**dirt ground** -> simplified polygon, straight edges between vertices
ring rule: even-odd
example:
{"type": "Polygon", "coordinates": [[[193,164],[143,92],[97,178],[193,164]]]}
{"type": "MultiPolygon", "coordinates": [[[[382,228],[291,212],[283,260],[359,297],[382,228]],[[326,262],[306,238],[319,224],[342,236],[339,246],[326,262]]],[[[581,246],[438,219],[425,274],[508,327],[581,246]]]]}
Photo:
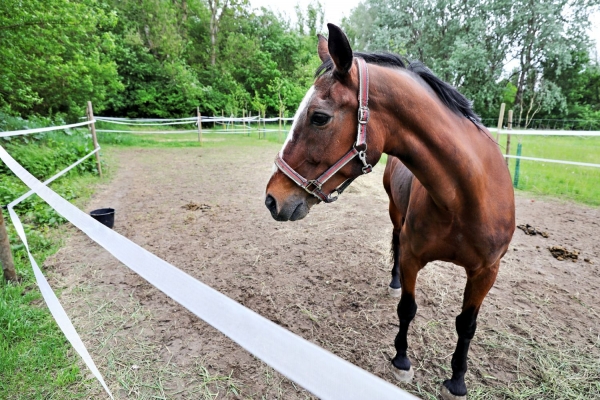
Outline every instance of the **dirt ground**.
{"type": "MultiPolygon", "coordinates": [[[[100,186],[85,210],[111,206],[117,210],[115,230],[191,275],[282,326],[378,376],[395,383],[387,368],[394,354],[393,341],[397,331],[396,300],[387,296],[390,271],[391,224],[387,214],[387,198],[381,184],[383,166],[355,182],[336,204],[315,206],[307,218],[296,223],[278,223],[271,218],[261,199],[279,145],[265,144],[253,147],[124,149],[110,150],[116,166],[113,180],[100,186]]],[[[600,212],[597,208],[517,195],[517,224],[530,224],[550,236],[529,236],[517,229],[495,285],[484,303],[470,354],[470,367],[467,377],[470,398],[600,398],[600,212]],[[577,262],[555,260],[547,248],[556,244],[581,253],[577,262]]],[[[62,290],[62,302],[117,399],[167,398],[172,399],[304,399],[312,396],[277,373],[145,282],[75,228],[63,248],[46,263],[53,287],[62,290]]],[[[459,314],[465,280],[463,269],[438,261],[427,266],[419,276],[417,299],[419,309],[409,332],[409,354],[417,373],[412,385],[399,385],[423,398],[436,398],[442,381],[450,376],[450,360],[455,344],[454,317],[459,314]]],[[[90,379],[80,386],[86,398],[104,398],[97,383],[90,379]]]]}

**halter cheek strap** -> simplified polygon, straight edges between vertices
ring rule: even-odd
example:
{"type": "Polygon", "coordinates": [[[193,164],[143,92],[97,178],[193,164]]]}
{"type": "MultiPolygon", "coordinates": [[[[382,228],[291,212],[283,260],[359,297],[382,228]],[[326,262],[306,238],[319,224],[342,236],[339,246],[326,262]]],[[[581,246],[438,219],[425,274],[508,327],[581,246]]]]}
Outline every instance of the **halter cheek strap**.
{"type": "Polygon", "coordinates": [[[372,171],[372,166],[366,162],[367,138],[367,125],[370,115],[368,104],[369,78],[367,65],[363,58],[356,58],[359,74],[359,89],[358,102],[359,100],[357,139],[351,150],[348,151],[344,156],[317,178],[309,181],[297,172],[283,160],[282,154],[278,153],[275,159],[275,165],[287,176],[299,186],[317,198],[327,203],[335,201],[338,197],[352,182],[356,178],[349,178],[336,188],[330,194],[325,194],[322,190],[322,186],[341,169],[353,159],[357,156],[363,165],[362,171],[364,175],[372,171]]]}

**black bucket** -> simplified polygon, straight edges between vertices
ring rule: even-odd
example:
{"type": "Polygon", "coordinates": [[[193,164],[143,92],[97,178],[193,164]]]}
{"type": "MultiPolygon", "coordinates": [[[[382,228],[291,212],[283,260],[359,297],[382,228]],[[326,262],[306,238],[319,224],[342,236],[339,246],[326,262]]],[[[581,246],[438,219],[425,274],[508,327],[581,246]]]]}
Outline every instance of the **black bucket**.
{"type": "Polygon", "coordinates": [[[112,229],[114,225],[114,220],[115,210],[112,208],[104,208],[91,211],[90,214],[92,217],[104,225],[112,229]]]}

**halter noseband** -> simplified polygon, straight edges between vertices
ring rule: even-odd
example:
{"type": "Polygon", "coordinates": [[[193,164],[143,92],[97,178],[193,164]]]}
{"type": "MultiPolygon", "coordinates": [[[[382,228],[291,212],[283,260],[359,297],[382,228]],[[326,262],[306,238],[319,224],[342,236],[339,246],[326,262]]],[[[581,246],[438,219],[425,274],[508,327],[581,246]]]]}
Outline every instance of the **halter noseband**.
{"type": "Polygon", "coordinates": [[[364,175],[372,171],[372,166],[366,162],[366,158],[367,142],[366,144],[367,126],[370,115],[368,103],[369,78],[367,64],[362,58],[356,58],[358,66],[359,76],[359,89],[358,102],[359,100],[357,139],[351,150],[349,151],[338,161],[317,178],[313,180],[309,180],[305,178],[297,172],[283,160],[282,154],[278,153],[275,159],[275,165],[287,176],[299,186],[317,198],[327,203],[335,201],[338,197],[352,182],[356,178],[349,178],[327,195],[322,190],[322,186],[333,176],[349,162],[357,156],[363,165],[362,171],[364,175]]]}

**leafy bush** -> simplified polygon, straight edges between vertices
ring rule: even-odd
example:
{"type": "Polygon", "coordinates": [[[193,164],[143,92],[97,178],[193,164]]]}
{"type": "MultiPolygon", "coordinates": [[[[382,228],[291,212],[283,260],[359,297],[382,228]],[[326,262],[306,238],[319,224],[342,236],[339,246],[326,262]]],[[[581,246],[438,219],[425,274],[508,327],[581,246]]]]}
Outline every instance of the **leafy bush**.
{"type": "MultiPolygon", "coordinates": [[[[94,148],[89,134],[84,130],[65,130],[29,135],[17,136],[0,139],[0,143],[12,157],[37,178],[43,181],[75,162],[90,152],[94,148]]],[[[20,212],[25,214],[27,222],[40,226],[51,225],[56,225],[64,221],[52,208],[36,196],[32,196],[18,206],[20,212]]],[[[0,182],[0,204],[5,205],[26,192],[28,188],[12,173],[4,163],[0,162],[0,174],[3,178],[0,182]]],[[[31,129],[51,125],[63,124],[62,119],[53,122],[46,118],[39,118],[27,120],[0,114],[0,130],[10,130],[31,129]]],[[[68,173],[80,176],[97,174],[93,159],[90,158],[68,173]]],[[[55,186],[55,190],[62,196],[69,200],[76,198],[78,193],[67,183],[59,181],[55,186]]]]}

